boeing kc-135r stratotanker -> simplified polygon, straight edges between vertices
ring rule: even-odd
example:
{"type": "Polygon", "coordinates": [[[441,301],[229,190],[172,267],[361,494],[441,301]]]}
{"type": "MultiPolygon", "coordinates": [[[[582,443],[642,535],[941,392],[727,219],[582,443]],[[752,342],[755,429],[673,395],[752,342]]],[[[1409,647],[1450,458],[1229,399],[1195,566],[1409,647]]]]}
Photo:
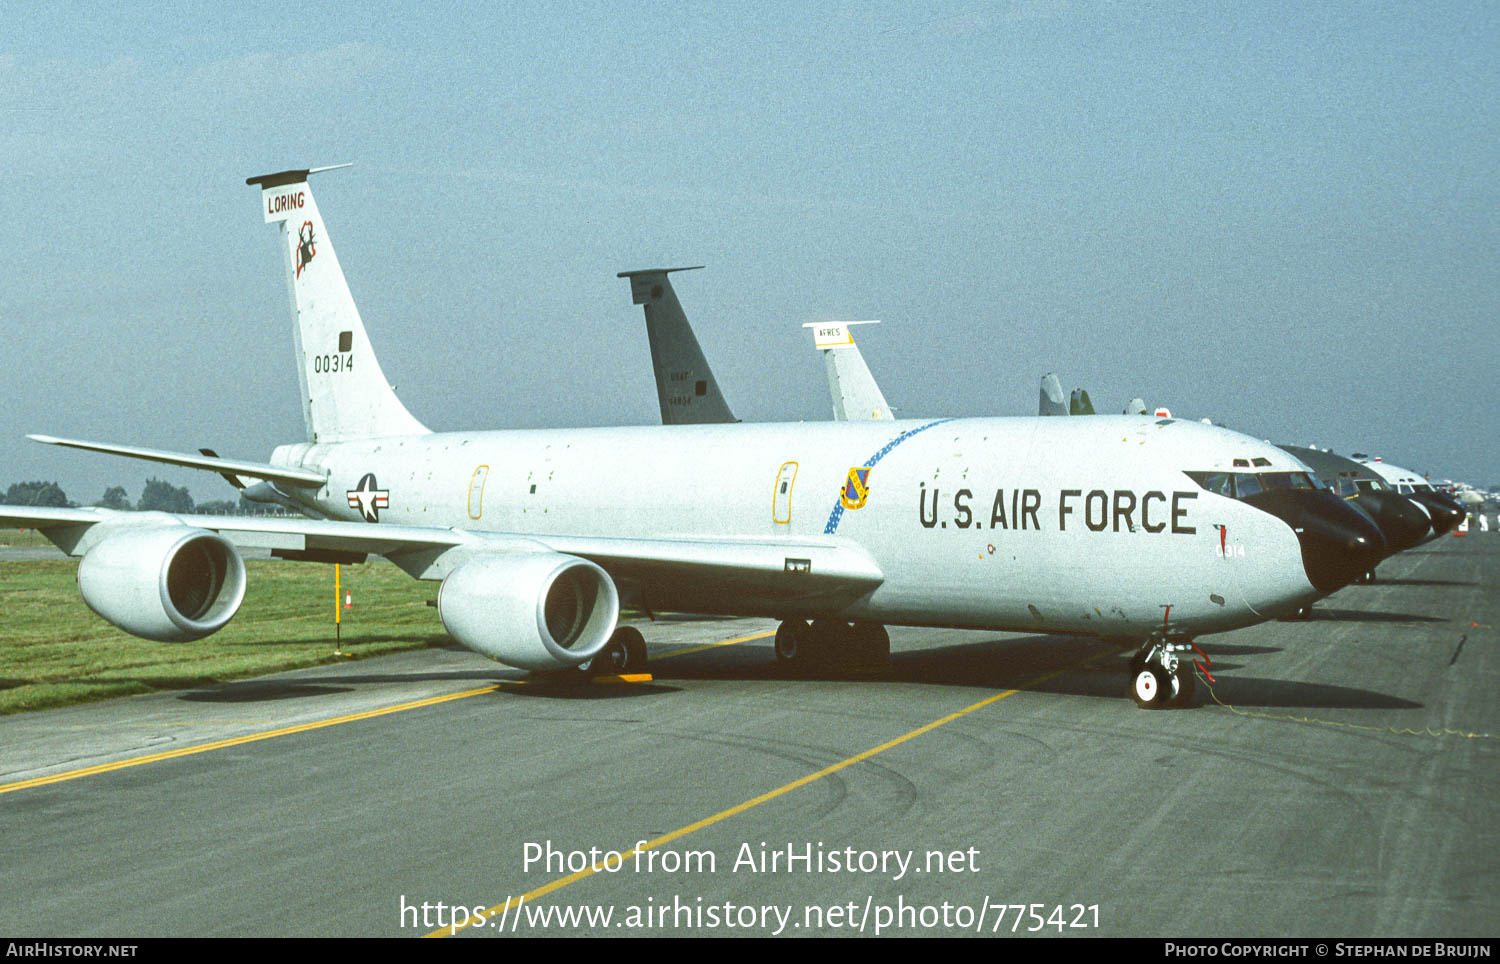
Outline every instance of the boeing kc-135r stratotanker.
{"type": "Polygon", "coordinates": [[[500,662],[537,671],[607,663],[627,671],[645,662],[640,634],[616,625],[622,597],[652,610],[777,617],[776,655],[792,664],[842,651],[888,652],[887,624],[1078,634],[1138,642],[1129,691],[1141,706],[1160,706],[1187,695],[1192,683],[1190,638],[1258,623],[1296,610],[1367,571],[1384,548],[1373,524],[1323,489],[1286,486],[1236,500],[1203,488],[1210,472],[1304,474],[1307,468],[1283,450],[1229,430],[1166,417],[1004,418],[674,426],[432,433],[396,397],[378,364],[307,181],[309,169],[249,178],[261,190],[263,219],[279,226],[291,299],[307,440],[278,447],[267,464],[48,437],[40,440],[261,480],[257,497],[299,507],[309,519],[242,518],[90,509],[0,508],[0,523],[35,527],[76,557],[81,593],[97,614],[135,635],[166,641],[198,640],[226,625],[242,601],[247,576],[237,547],[260,546],[285,559],[340,561],[381,554],[417,578],[439,581],[439,617],[455,640],[500,662]]]}

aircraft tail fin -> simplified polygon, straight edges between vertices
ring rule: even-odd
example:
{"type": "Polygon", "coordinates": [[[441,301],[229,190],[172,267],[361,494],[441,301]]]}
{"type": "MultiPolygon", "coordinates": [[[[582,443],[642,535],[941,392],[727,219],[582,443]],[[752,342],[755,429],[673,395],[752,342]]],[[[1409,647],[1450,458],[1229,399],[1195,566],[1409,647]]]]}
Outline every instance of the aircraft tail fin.
{"type": "Polygon", "coordinates": [[[617,276],[630,279],[633,304],[643,305],[658,392],[662,421],[664,425],[727,423],[737,422],[727,404],[668,278],[671,272],[699,269],[703,266],[619,272],[617,276]]]}
{"type": "Polygon", "coordinates": [[[1050,372],[1043,376],[1041,383],[1039,406],[1039,416],[1065,416],[1070,414],[1068,403],[1064,399],[1060,381],[1057,375],[1050,372]]]}
{"type": "Polygon", "coordinates": [[[823,352],[836,420],[855,420],[891,421],[894,416],[853,339],[848,326],[879,323],[875,321],[825,322],[807,323],[802,327],[813,328],[815,348],[823,352]]]}
{"type": "Polygon", "coordinates": [[[361,438],[422,434],[429,431],[407,411],[386,379],[375,355],[307,182],[308,175],[335,168],[292,170],[247,179],[246,183],[261,187],[264,222],[279,224],[288,286],[294,314],[294,335],[308,441],[327,442],[361,438]]]}
{"type": "Polygon", "coordinates": [[[1078,388],[1073,391],[1070,400],[1070,415],[1094,415],[1095,411],[1086,389],[1078,388]]]}

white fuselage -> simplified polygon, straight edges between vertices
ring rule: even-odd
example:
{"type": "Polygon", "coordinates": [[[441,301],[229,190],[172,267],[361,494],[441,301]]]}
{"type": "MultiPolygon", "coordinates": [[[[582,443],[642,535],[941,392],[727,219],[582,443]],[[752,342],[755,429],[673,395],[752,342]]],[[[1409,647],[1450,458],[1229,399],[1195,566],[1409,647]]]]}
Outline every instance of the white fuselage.
{"type": "Polygon", "coordinates": [[[1183,471],[1230,471],[1234,460],[1260,457],[1285,470],[1306,471],[1290,454],[1247,436],[1199,423],[1128,415],[1069,419],[1005,418],[924,421],[754,424],[451,433],[281,447],[273,462],[329,471],[330,484],[306,499],[331,519],[370,521],[354,493],[364,483],[385,494],[378,521],[526,535],[850,543],[868,552],[885,578],[831,612],[826,600],[766,600],[662,582],[641,587],[652,608],[783,617],[825,617],[884,623],[1071,633],[1137,638],[1164,627],[1190,635],[1238,628],[1293,610],[1319,596],[1304,574],[1298,539],[1285,523],[1254,507],[1202,490],[1183,471]],[[867,468],[863,505],[850,470],[867,468]]]}

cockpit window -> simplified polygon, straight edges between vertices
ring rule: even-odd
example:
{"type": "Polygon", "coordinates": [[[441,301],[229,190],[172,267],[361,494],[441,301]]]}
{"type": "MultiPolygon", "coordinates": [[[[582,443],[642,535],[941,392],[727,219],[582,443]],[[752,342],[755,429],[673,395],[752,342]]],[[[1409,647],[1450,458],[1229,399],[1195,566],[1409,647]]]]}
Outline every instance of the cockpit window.
{"type": "Polygon", "coordinates": [[[1254,467],[1269,467],[1271,464],[1270,460],[1263,457],[1257,457],[1251,460],[1254,467]]]}
{"type": "Polygon", "coordinates": [[[1290,472],[1261,473],[1255,477],[1265,489],[1283,488],[1302,489],[1316,488],[1308,477],[1306,473],[1290,472]]]}
{"type": "Polygon", "coordinates": [[[1327,489],[1316,477],[1303,472],[1281,472],[1261,473],[1185,472],[1187,476],[1205,490],[1225,497],[1242,499],[1266,490],[1277,489],[1327,489]]]}
{"type": "Polygon", "coordinates": [[[1220,472],[1188,472],[1187,475],[1202,488],[1209,492],[1230,498],[1234,498],[1233,479],[1232,474],[1220,472]]]}

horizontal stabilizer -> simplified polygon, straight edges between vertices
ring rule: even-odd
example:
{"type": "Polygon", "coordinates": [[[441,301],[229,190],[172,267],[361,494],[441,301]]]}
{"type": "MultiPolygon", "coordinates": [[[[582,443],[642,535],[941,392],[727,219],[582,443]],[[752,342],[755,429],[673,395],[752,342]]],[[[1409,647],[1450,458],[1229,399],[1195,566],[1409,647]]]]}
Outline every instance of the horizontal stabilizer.
{"type": "Polygon", "coordinates": [[[866,320],[864,321],[839,321],[804,323],[802,327],[813,329],[815,349],[824,350],[855,346],[849,327],[854,325],[879,324],[879,320],[866,320]]]}
{"type": "Polygon", "coordinates": [[[28,438],[38,442],[93,451],[226,474],[247,476],[304,488],[320,488],[327,482],[327,474],[305,470],[253,462],[248,462],[140,447],[58,438],[44,435],[30,434],[28,438]]]}
{"type": "Polygon", "coordinates": [[[307,169],[298,169],[251,177],[246,179],[246,185],[258,185],[266,189],[305,182],[307,175],[345,168],[352,166],[352,162],[307,169]]]}
{"type": "Polygon", "coordinates": [[[671,268],[642,269],[617,273],[617,277],[631,279],[632,304],[641,305],[661,297],[661,292],[653,290],[658,281],[666,275],[674,272],[703,269],[703,265],[671,268]]]}

